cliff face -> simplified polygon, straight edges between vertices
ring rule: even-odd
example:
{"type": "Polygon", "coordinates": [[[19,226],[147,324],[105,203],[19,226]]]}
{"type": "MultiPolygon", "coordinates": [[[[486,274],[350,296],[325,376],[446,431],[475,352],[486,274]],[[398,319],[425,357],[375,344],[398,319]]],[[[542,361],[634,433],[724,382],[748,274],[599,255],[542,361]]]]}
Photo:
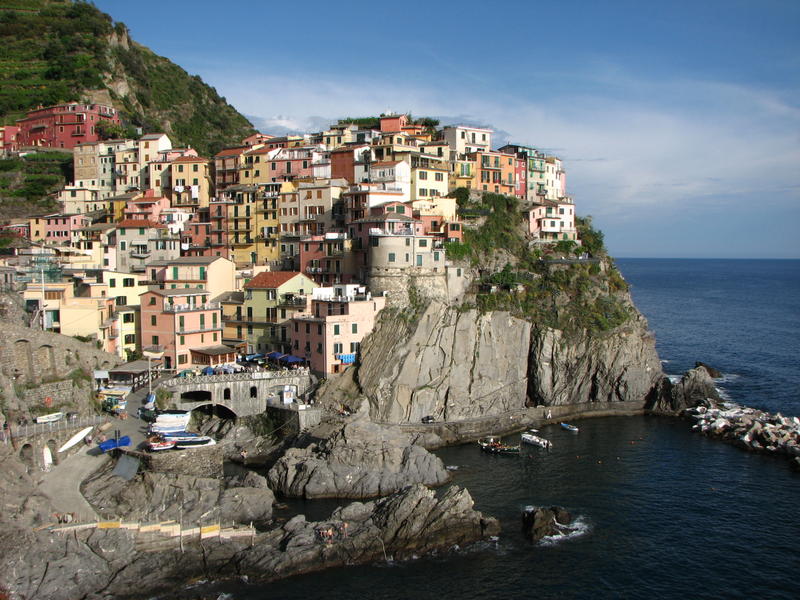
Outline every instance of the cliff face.
{"type": "Polygon", "coordinates": [[[431,303],[417,320],[409,320],[399,311],[388,311],[382,315],[378,326],[362,346],[362,362],[354,378],[361,392],[369,401],[371,419],[385,423],[418,422],[423,417],[431,414],[436,420],[454,421],[502,414],[511,410],[537,405],[554,406],[600,402],[638,402],[643,408],[647,398],[658,386],[663,377],[652,334],[647,330],[647,323],[626,296],[631,316],[623,325],[601,333],[570,333],[516,317],[505,311],[482,313],[437,303],[431,303]]]}

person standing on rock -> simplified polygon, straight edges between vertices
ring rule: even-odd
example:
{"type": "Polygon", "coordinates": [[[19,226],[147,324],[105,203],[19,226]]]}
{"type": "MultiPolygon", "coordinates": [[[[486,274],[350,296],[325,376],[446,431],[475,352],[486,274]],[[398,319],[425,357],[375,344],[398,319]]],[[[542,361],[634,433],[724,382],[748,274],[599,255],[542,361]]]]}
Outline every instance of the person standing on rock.
{"type": "Polygon", "coordinates": [[[247,463],[247,458],[248,454],[246,449],[242,449],[240,453],[241,459],[242,459],[242,463],[245,464],[247,463]]]}

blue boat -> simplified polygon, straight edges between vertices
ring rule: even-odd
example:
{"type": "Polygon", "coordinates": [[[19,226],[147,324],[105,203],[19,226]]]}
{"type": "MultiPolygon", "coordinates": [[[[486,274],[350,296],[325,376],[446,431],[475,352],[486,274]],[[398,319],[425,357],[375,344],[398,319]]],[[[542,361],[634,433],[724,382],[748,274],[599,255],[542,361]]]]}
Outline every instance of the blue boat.
{"type": "Polygon", "coordinates": [[[98,444],[98,446],[104,453],[114,449],[132,445],[131,444],[130,436],[123,436],[118,439],[110,439],[105,441],[98,444]]]}
{"type": "Polygon", "coordinates": [[[566,423],[563,422],[559,424],[562,428],[566,430],[574,433],[578,433],[580,429],[576,426],[566,423]]]}

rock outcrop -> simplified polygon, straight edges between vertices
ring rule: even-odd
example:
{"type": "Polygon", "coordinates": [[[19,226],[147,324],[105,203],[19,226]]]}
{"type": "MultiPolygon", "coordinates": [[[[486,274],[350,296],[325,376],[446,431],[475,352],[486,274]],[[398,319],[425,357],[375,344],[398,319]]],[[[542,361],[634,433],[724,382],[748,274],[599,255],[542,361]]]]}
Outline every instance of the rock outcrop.
{"type": "Polygon", "coordinates": [[[174,520],[186,523],[199,523],[210,516],[224,522],[266,522],[271,519],[274,496],[263,477],[255,475],[238,478],[227,485],[219,479],[161,473],[145,472],[128,481],[112,475],[109,468],[102,471],[85,482],[82,490],[84,495],[100,514],[144,521],[174,520]]]}
{"type": "Polygon", "coordinates": [[[509,411],[535,405],[557,406],[597,402],[641,402],[642,407],[663,376],[652,335],[648,330],[646,320],[630,305],[633,315],[624,325],[598,335],[570,334],[521,319],[500,311],[482,313],[432,302],[416,320],[409,320],[399,311],[384,311],[374,332],[363,342],[361,363],[353,379],[356,388],[369,400],[370,414],[373,420],[386,423],[419,422],[422,417],[430,415],[438,421],[454,421],[499,415],[509,411]]]}
{"type": "Polygon", "coordinates": [[[646,407],[652,413],[668,415],[677,415],[687,408],[702,406],[708,407],[721,400],[716,388],[715,383],[705,366],[699,366],[684,373],[680,380],[674,384],[669,378],[664,377],[657,389],[652,395],[646,407]]]}
{"type": "Polygon", "coordinates": [[[329,497],[350,498],[368,498],[388,494],[412,484],[439,485],[445,483],[449,477],[442,461],[419,445],[413,443],[411,437],[399,431],[370,422],[362,411],[326,440],[304,447],[289,448],[267,474],[272,489],[290,497],[319,498],[329,497]]]}
{"type": "Polygon", "coordinates": [[[83,530],[65,535],[47,532],[17,531],[13,540],[7,530],[0,540],[0,589],[12,590],[18,600],[70,600],[77,597],[139,598],[169,592],[193,579],[204,578],[214,580],[246,576],[253,580],[270,580],[331,567],[407,558],[424,553],[449,550],[499,534],[499,522],[474,510],[472,498],[466,490],[453,486],[439,499],[427,488],[418,485],[386,498],[364,504],[357,502],[336,510],[328,521],[308,522],[303,515],[298,515],[281,526],[256,536],[228,542],[184,540],[182,553],[174,540],[167,548],[143,550],[134,533],[121,530],[83,530]]]}
{"type": "Polygon", "coordinates": [[[523,532],[527,538],[534,542],[539,542],[543,537],[568,534],[573,530],[570,526],[573,522],[572,516],[567,510],[562,507],[557,506],[549,507],[537,507],[529,506],[523,511],[522,518],[522,526],[523,532]]]}

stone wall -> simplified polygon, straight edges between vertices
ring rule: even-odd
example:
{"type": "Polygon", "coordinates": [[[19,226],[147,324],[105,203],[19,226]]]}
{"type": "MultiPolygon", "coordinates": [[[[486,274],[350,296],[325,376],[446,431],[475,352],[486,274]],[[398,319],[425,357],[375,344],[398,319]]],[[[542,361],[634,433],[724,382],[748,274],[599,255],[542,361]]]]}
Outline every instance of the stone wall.
{"type": "Polygon", "coordinates": [[[45,383],[33,388],[25,388],[18,396],[30,410],[40,407],[32,412],[40,413],[53,412],[59,410],[74,410],[78,412],[85,412],[92,398],[92,384],[87,381],[80,381],[76,384],[70,379],[45,383]],[[46,402],[49,397],[50,403],[46,402]]]}
{"type": "Polygon", "coordinates": [[[416,267],[402,268],[374,268],[369,271],[369,286],[372,294],[388,293],[387,306],[403,307],[413,303],[408,291],[413,288],[415,296],[420,299],[445,303],[455,302],[461,297],[471,281],[468,270],[460,267],[441,267],[433,269],[416,267]]]}
{"type": "Polygon", "coordinates": [[[221,445],[215,445],[182,450],[174,450],[158,453],[135,453],[136,457],[141,459],[145,467],[150,471],[175,475],[182,475],[209,478],[223,477],[223,463],[224,453],[221,445]]]}

